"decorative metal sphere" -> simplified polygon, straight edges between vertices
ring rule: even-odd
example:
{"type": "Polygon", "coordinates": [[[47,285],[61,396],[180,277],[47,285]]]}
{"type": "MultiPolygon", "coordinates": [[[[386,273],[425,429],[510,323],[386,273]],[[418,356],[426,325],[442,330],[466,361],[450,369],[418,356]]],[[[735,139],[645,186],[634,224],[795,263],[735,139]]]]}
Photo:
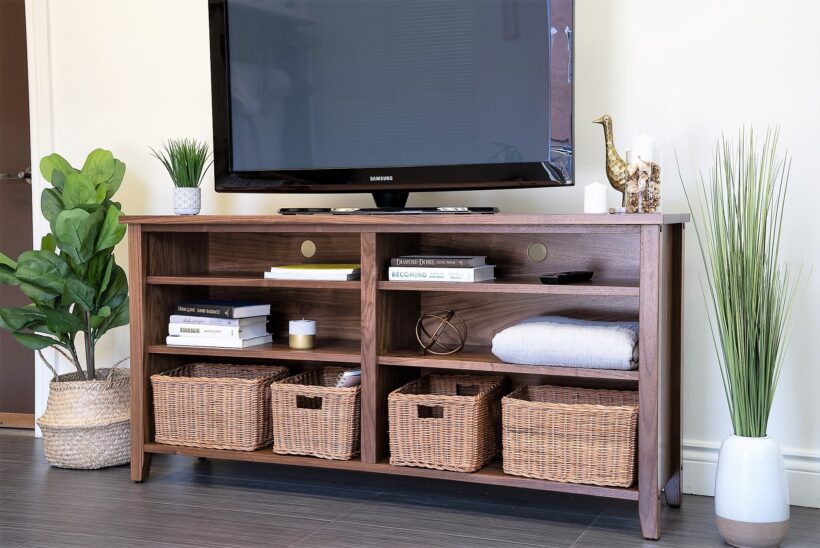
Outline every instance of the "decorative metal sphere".
{"type": "Polygon", "coordinates": [[[447,309],[431,309],[422,313],[416,322],[415,332],[416,338],[425,353],[440,355],[446,355],[455,353],[463,349],[467,336],[467,328],[463,319],[456,311],[447,309]]]}

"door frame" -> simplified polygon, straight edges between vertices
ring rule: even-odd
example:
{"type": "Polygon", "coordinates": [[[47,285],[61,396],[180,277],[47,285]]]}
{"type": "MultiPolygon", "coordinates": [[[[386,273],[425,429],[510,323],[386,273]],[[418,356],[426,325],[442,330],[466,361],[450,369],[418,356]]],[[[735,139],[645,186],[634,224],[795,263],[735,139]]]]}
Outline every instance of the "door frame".
{"type": "MultiPolygon", "coordinates": [[[[30,123],[32,170],[32,217],[33,247],[38,248],[42,237],[50,231],[49,225],[41,215],[39,205],[41,193],[47,187],[39,169],[39,159],[54,151],[53,106],[50,37],[50,16],[51,0],[25,0],[25,8],[27,43],[30,123]]],[[[35,353],[35,382],[34,391],[35,401],[34,416],[38,417],[43,414],[48,396],[51,375],[39,355],[35,353]]],[[[53,349],[44,349],[43,353],[49,361],[57,367],[58,373],[68,369],[64,359],[53,349]]],[[[42,437],[39,427],[35,425],[35,436],[42,437]]]]}

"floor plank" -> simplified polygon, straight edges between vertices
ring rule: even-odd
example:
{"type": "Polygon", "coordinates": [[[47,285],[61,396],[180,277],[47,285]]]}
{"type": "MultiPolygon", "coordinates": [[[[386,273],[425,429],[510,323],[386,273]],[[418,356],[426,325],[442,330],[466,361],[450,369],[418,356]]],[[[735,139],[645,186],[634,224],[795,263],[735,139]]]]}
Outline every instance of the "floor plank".
{"type": "MultiPolygon", "coordinates": [[[[300,547],[445,547],[524,546],[596,548],[611,547],[723,547],[715,525],[712,498],[686,496],[681,510],[663,507],[662,520],[663,537],[658,543],[641,540],[636,503],[557,493],[543,493],[467,483],[440,482],[397,476],[386,476],[240,462],[205,461],[170,455],[156,455],[149,480],[139,485],[130,481],[128,466],[96,471],[61,470],[47,466],[40,441],[28,436],[5,435],[0,432],[0,547],[12,547],[249,546],[300,547]]],[[[785,548],[820,546],[820,510],[792,507],[792,529],[785,548]]]]}

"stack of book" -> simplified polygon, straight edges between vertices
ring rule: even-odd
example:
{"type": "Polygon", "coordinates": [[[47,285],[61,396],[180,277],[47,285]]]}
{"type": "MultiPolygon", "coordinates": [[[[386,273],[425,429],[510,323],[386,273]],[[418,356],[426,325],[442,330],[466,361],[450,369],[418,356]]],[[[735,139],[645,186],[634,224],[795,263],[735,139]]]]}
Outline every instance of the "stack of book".
{"type": "Polygon", "coordinates": [[[308,280],[331,281],[347,281],[360,279],[360,264],[345,264],[327,263],[325,264],[300,264],[284,265],[273,267],[268,271],[263,274],[266,279],[285,280],[308,280]]]}
{"type": "Polygon", "coordinates": [[[481,282],[495,279],[494,265],[486,265],[486,256],[415,255],[392,257],[389,272],[389,281],[418,281],[441,282],[481,282]]]}
{"type": "Polygon", "coordinates": [[[170,346],[187,346],[229,348],[245,348],[273,342],[267,327],[268,316],[270,313],[270,305],[254,302],[228,301],[209,301],[186,301],[177,305],[175,314],[170,317],[166,342],[170,346]]]}

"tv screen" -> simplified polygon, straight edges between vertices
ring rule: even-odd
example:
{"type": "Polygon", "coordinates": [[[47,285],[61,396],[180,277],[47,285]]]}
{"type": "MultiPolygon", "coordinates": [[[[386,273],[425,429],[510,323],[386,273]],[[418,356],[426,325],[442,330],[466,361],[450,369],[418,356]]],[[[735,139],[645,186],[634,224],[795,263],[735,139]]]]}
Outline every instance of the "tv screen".
{"type": "Polygon", "coordinates": [[[211,4],[215,150],[218,190],[310,191],[367,191],[379,188],[428,190],[455,187],[471,188],[565,184],[571,181],[572,129],[572,0],[223,0],[211,4]]]}

